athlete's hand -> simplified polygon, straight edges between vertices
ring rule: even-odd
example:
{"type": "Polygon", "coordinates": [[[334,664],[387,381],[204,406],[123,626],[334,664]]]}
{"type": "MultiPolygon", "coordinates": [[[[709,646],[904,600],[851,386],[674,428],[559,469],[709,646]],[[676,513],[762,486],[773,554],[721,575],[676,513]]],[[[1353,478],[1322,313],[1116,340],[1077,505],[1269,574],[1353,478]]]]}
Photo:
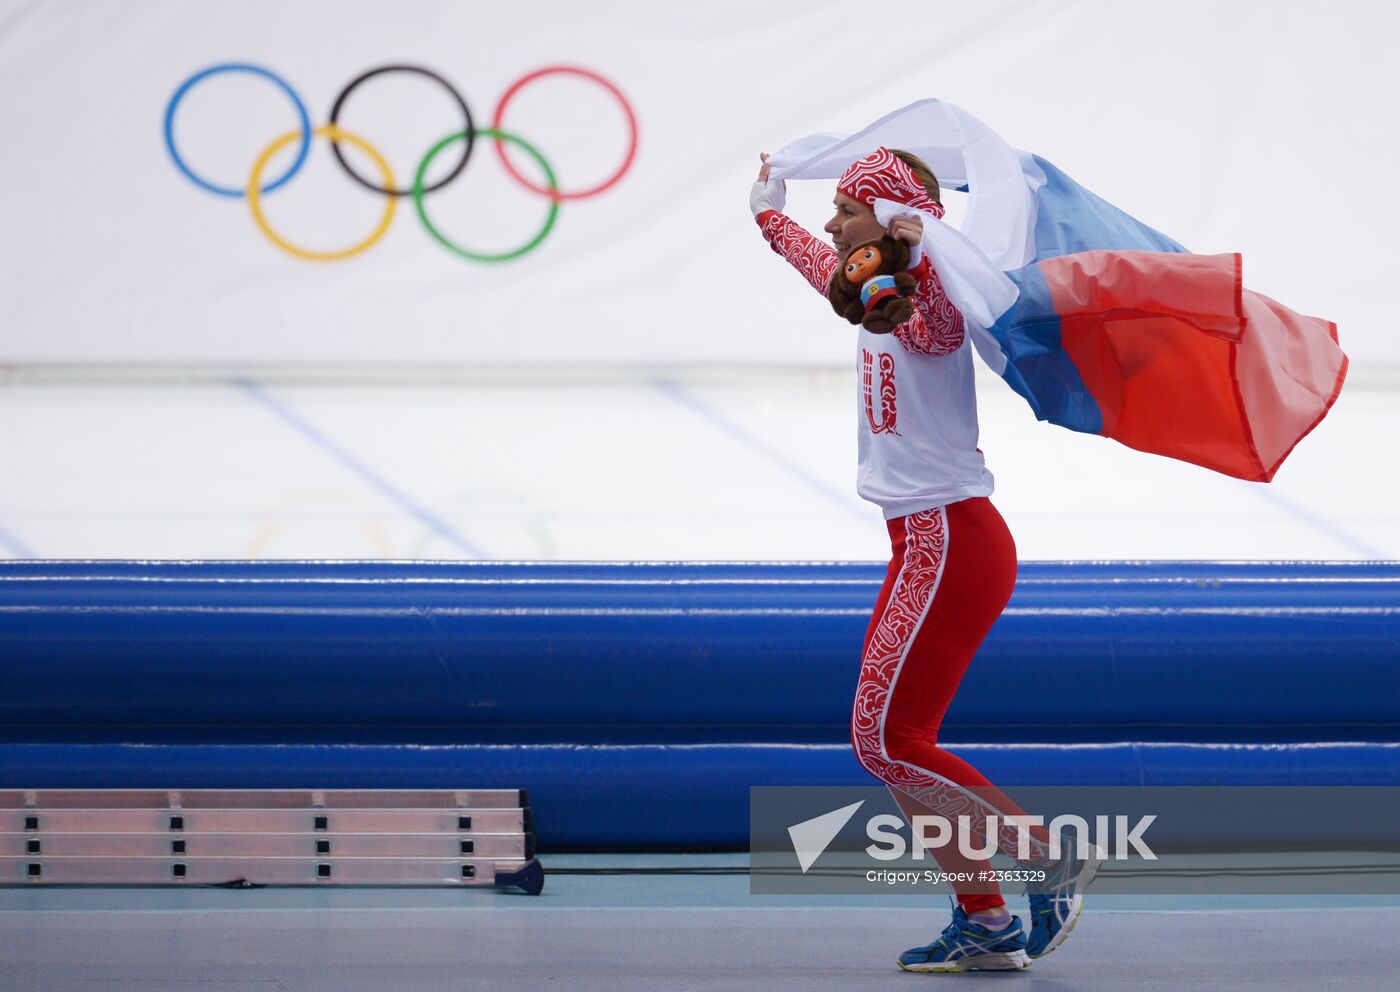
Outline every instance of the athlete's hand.
{"type": "Polygon", "coordinates": [[[894,218],[890,223],[887,229],[888,235],[895,240],[904,241],[912,247],[919,245],[922,241],[923,227],[922,219],[916,216],[901,215],[894,218]]]}
{"type": "Polygon", "coordinates": [[[769,176],[771,168],[768,164],[769,153],[760,153],[761,167],[756,181],[751,189],[750,198],[750,206],[755,217],[770,209],[781,213],[785,205],[785,184],[780,180],[771,180],[769,176]]]}
{"type": "Polygon", "coordinates": [[[767,163],[770,157],[769,153],[764,152],[760,153],[761,167],[759,171],[757,179],[762,182],[768,182],[771,170],[771,166],[767,163]]]}

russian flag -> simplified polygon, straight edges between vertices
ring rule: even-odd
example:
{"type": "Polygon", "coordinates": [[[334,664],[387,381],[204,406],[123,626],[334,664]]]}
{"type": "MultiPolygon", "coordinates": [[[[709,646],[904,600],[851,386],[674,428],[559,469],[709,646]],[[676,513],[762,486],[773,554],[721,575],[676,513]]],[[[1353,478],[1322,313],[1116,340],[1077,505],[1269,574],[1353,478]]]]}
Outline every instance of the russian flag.
{"type": "MultiPolygon", "coordinates": [[[[942,185],[969,193],[968,205],[958,230],[926,215],[923,244],[951,300],[962,311],[977,351],[1044,420],[1252,481],[1269,481],[1292,448],[1323,419],[1339,393],[1348,366],[1332,322],[1302,315],[1243,287],[1239,255],[1199,256],[1093,194],[1039,156],[1014,149],[978,118],[945,101],[925,98],[890,112],[855,134],[818,133],[787,144],[769,159],[772,179],[835,179],[852,163],[881,147],[911,151],[927,161],[942,185]]],[[[907,208],[900,203],[877,199],[874,209],[882,224],[907,208]]]]}
{"type": "Polygon", "coordinates": [[[1106,436],[1137,449],[1186,461],[1246,480],[1269,482],[1291,449],[1321,421],[1338,396],[1348,367],[1333,322],[1297,313],[1243,286],[1239,254],[1199,256],[1091,193],[1041,157],[1026,156],[1045,176],[1035,193],[1034,254],[1031,263],[1006,273],[1020,291],[1017,300],[987,329],[1007,361],[1000,374],[1031,406],[1038,418],[1075,430],[1106,436]]]}

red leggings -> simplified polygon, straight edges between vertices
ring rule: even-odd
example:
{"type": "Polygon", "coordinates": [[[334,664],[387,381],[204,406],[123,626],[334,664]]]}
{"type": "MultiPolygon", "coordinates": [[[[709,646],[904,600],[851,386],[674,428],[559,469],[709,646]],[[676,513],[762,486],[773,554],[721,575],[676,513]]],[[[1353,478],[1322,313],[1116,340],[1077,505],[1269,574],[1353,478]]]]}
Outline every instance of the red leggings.
{"type": "MultiPolygon", "coordinates": [[[[892,559],[868,629],[852,720],[852,742],[861,765],[887,785],[906,818],[918,815],[946,818],[955,830],[959,814],[970,816],[973,826],[984,824],[987,814],[1024,815],[1023,811],[967,762],[937,745],[938,731],[946,711],[978,647],[1009,600],[1017,570],[1015,545],[1004,521],[988,499],[978,497],[887,521],[892,543],[892,559]]],[[[995,881],[954,884],[959,903],[969,914],[996,906],[1003,901],[995,881]]],[[[986,859],[965,858],[953,842],[932,852],[944,872],[976,872],[990,867],[986,859]]],[[[1044,860],[1048,836],[1043,828],[1031,828],[1030,861],[1044,860]]],[[[1000,849],[1015,857],[1018,834],[1012,825],[997,831],[1000,849]]]]}

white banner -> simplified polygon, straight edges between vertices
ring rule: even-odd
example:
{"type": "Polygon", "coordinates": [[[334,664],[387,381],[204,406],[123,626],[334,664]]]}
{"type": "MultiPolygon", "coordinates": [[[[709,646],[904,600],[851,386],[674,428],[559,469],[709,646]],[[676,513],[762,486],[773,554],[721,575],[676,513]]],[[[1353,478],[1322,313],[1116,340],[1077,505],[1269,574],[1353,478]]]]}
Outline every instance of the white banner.
{"type": "MultiPolygon", "coordinates": [[[[1247,285],[1301,311],[1335,319],[1354,362],[1400,362],[1384,288],[1400,213],[1388,167],[1398,156],[1390,102],[1400,82],[1389,48],[1399,17],[1386,4],[1233,2],[949,3],[861,8],[838,2],[592,3],[326,0],[49,0],[0,3],[0,263],[0,363],[403,363],[464,366],[621,364],[846,364],[852,331],[763,245],[746,207],[758,153],[815,130],[853,131],[914,98],[940,96],[970,110],[1015,146],[1043,155],[1100,195],[1201,253],[1243,251],[1247,285]],[[505,158],[485,134],[455,176],[466,141],[448,141],[426,166],[421,204],[371,187],[409,189],[430,148],[467,128],[464,103],[474,128],[505,131],[505,158]],[[254,204],[244,192],[261,157],[264,192],[254,204]],[[562,197],[549,196],[539,163],[525,143],[550,165],[562,197]],[[529,250],[506,262],[467,258],[443,242],[480,255],[529,250]],[[314,136],[301,162],[303,108],[314,136]],[[344,165],[327,138],[340,135],[344,165]]],[[[831,197],[829,182],[791,189],[788,211],[818,233],[831,197]]]]}

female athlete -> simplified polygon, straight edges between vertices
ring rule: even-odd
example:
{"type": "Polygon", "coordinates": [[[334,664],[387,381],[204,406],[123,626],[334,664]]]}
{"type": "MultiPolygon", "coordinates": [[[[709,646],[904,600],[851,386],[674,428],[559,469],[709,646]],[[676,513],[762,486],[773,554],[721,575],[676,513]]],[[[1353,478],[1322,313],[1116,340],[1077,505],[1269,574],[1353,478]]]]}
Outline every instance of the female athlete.
{"type": "MultiPolygon", "coordinates": [[[[825,226],[834,247],[822,243],[783,214],[784,184],[770,179],[766,153],[749,201],[764,238],[824,296],[834,273],[854,246],[887,235],[911,245],[916,286],[913,315],[887,335],[857,328],[859,495],[883,508],[891,541],[891,559],[866,635],[852,721],[852,742],[861,765],[887,785],[904,814],[980,825],[990,813],[1004,817],[1026,815],[970,764],[937,744],[940,723],[979,645],[1009,600],[1016,575],[1016,550],[1007,526],[989,499],[994,486],[978,444],[973,364],[962,315],[949,301],[932,266],[920,251],[924,214],[943,216],[937,179],[921,158],[884,147],[851,165],[838,181],[832,218],[825,226]],[[873,211],[877,198],[903,203],[911,209],[883,226],[873,211]]],[[[1010,970],[1023,967],[1062,944],[1081,913],[1083,890],[1101,862],[1068,850],[1051,863],[1048,832],[1034,826],[1021,863],[1044,870],[1045,882],[1030,884],[1030,934],[1008,909],[995,880],[957,884],[953,920],[935,941],[901,954],[899,967],[912,971],[1010,970]]],[[[986,859],[968,858],[952,842],[929,849],[944,871],[976,875],[991,868],[986,859]]],[[[1020,833],[1008,825],[997,830],[997,844],[1015,858],[1020,833]]]]}

